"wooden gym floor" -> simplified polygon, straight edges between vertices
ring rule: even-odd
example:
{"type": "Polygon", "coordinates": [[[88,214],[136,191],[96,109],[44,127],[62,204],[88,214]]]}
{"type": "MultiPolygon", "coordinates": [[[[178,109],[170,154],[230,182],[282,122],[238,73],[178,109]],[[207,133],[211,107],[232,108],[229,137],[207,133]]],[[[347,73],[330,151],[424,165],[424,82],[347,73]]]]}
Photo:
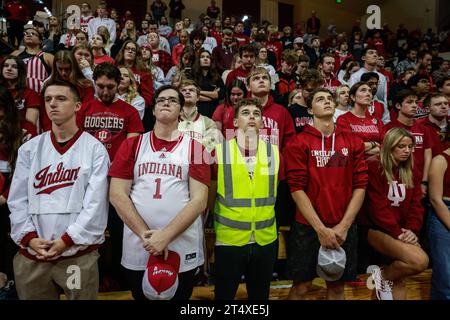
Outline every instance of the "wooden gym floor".
{"type": "MultiPolygon", "coordinates": [[[[428,270],[416,276],[410,277],[407,281],[407,300],[429,300],[430,292],[431,270],[428,270]]],[[[361,283],[353,284],[346,284],[345,291],[346,300],[377,300],[373,290],[369,290],[366,285],[366,281],[369,275],[360,275],[361,283]]],[[[277,281],[271,283],[270,300],[286,300],[291,286],[291,281],[277,281]]],[[[326,300],[326,291],[325,282],[321,279],[314,280],[312,289],[308,296],[308,300],[326,300]]],[[[191,300],[214,300],[214,286],[203,286],[201,287],[195,287],[191,300]]],[[[99,294],[99,300],[132,300],[131,294],[128,290],[124,292],[108,292],[99,294]]],[[[240,284],[235,300],[246,300],[246,293],[245,284],[240,284]]]]}

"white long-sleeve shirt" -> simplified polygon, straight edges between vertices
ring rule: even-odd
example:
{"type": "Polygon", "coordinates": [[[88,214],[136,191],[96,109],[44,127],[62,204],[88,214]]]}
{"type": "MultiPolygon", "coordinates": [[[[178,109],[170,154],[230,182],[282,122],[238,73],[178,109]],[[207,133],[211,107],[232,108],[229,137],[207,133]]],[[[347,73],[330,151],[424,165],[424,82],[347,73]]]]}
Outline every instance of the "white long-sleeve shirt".
{"type": "Polygon", "coordinates": [[[97,17],[89,21],[88,26],[88,31],[89,39],[93,39],[92,38],[96,33],[97,35],[97,30],[99,26],[104,26],[108,29],[110,36],[110,42],[114,44],[116,37],[116,24],[113,19],[107,18],[103,18],[97,17]]]}
{"type": "MultiPolygon", "coordinates": [[[[75,244],[61,256],[71,256],[91,245],[103,243],[108,214],[108,182],[109,156],[104,146],[94,137],[87,133],[80,130],[63,148],[59,145],[51,131],[46,132],[32,139],[20,147],[15,171],[11,185],[8,200],[8,205],[11,212],[11,237],[16,244],[20,245],[24,237],[32,232],[36,232],[39,238],[49,240],[60,239],[66,232],[75,244]]],[[[31,248],[27,248],[30,254],[36,254],[31,248]]]]}

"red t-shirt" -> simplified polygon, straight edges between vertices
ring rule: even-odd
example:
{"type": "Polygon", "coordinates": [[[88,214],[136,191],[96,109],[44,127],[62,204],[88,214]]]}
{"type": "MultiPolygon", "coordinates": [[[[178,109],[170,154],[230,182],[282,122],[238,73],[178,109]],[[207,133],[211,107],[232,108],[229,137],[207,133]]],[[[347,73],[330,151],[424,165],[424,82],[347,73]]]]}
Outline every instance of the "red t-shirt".
{"type": "Polygon", "coordinates": [[[38,94],[33,90],[31,90],[27,88],[26,87],[23,93],[23,96],[20,100],[15,97],[17,93],[18,92],[14,89],[9,89],[9,91],[15,100],[16,104],[16,106],[22,119],[25,119],[26,113],[27,108],[34,108],[39,109],[40,107],[40,98],[38,94]]]}
{"type": "Polygon", "coordinates": [[[373,141],[379,143],[381,142],[382,122],[378,119],[368,115],[364,118],[358,117],[351,112],[348,112],[338,117],[337,122],[337,126],[347,131],[353,133],[357,137],[361,138],[365,142],[373,141]]]}
{"type": "Polygon", "coordinates": [[[114,59],[109,56],[105,54],[106,55],[104,55],[100,57],[94,57],[94,64],[97,65],[101,64],[102,63],[107,62],[111,64],[114,64],[114,59]]]}
{"type": "Polygon", "coordinates": [[[228,75],[226,81],[226,86],[229,86],[235,79],[239,79],[240,80],[244,83],[246,83],[246,79],[250,71],[241,66],[237,69],[231,71],[228,75]]]}
{"type": "MultiPolygon", "coordinates": [[[[112,164],[109,172],[109,176],[123,179],[132,180],[134,179],[134,171],[135,159],[137,151],[137,145],[139,140],[139,136],[126,139],[121,145],[112,164]]],[[[208,186],[210,185],[211,175],[210,177],[211,171],[209,165],[203,158],[200,164],[198,160],[199,157],[195,157],[195,153],[193,151],[190,156],[191,157],[191,161],[189,165],[189,177],[190,177],[208,186]]],[[[164,148],[170,150],[179,143],[179,139],[174,141],[168,141],[157,138],[153,131],[151,132],[153,144],[153,146],[157,152],[164,148]]],[[[205,154],[204,147],[191,138],[192,147],[189,150],[203,150],[202,154],[205,154]]]]}
{"type": "Polygon", "coordinates": [[[430,146],[432,149],[432,157],[442,153],[446,148],[445,131],[441,132],[441,128],[437,125],[431,122],[428,117],[417,120],[419,123],[423,125],[427,135],[430,146]]]}
{"type": "Polygon", "coordinates": [[[222,123],[222,136],[227,137],[226,132],[227,134],[227,129],[230,130],[234,130],[235,129],[233,119],[234,121],[234,116],[235,112],[233,107],[225,103],[218,105],[212,117],[213,120],[222,123]]]}
{"type": "Polygon", "coordinates": [[[142,133],[144,130],[139,114],[135,108],[127,103],[119,99],[108,106],[104,105],[100,100],[96,99],[88,102],[82,105],[81,109],[77,114],[77,120],[78,126],[95,137],[104,144],[112,161],[118,149],[129,133],[142,133]]]}

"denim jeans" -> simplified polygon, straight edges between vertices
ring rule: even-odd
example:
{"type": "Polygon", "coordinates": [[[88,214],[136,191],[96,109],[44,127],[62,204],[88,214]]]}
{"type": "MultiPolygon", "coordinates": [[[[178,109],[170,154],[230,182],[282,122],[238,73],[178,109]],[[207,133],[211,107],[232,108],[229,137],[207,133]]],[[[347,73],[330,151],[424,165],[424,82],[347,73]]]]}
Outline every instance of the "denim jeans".
{"type": "MultiPolygon", "coordinates": [[[[432,262],[431,300],[450,300],[450,230],[440,221],[432,207],[431,207],[429,212],[428,221],[428,230],[430,246],[430,254],[432,262]]],[[[450,201],[444,201],[448,208],[450,208],[450,201]]]]}

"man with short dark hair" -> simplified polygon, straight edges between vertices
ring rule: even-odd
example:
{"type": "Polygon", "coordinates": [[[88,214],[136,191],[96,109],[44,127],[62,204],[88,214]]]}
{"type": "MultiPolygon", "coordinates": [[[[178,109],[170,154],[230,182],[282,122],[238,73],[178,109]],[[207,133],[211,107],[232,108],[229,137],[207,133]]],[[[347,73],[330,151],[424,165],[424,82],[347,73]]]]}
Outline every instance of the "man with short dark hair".
{"type": "Polygon", "coordinates": [[[259,100],[246,98],[238,102],[235,107],[234,125],[236,129],[236,137],[215,146],[215,153],[217,165],[213,166],[213,180],[217,180],[217,191],[213,189],[212,198],[215,202],[214,213],[214,225],[216,233],[215,254],[215,300],[233,300],[242,277],[244,274],[249,300],[268,300],[273,270],[277,255],[277,228],[275,220],[275,201],[277,194],[278,182],[284,178],[283,162],[280,158],[278,147],[259,139],[259,130],[263,125],[262,107],[259,100]]]}
{"type": "Polygon", "coordinates": [[[407,88],[415,92],[418,98],[418,107],[416,115],[416,118],[422,118],[427,117],[429,111],[424,105],[424,101],[430,91],[430,83],[428,75],[415,74],[409,79],[407,83],[407,88]]]}
{"type": "Polygon", "coordinates": [[[403,60],[399,62],[395,70],[395,73],[397,77],[404,73],[407,69],[416,67],[417,52],[417,48],[409,48],[407,52],[406,59],[403,60]]]}
{"type": "Polygon", "coordinates": [[[242,65],[237,69],[231,71],[228,75],[226,81],[226,86],[232,83],[235,79],[239,79],[245,83],[247,76],[252,68],[255,66],[255,60],[257,53],[257,48],[253,45],[244,45],[239,48],[239,54],[242,60],[242,65]]]}
{"type": "Polygon", "coordinates": [[[235,26],[234,29],[234,37],[237,41],[240,48],[241,47],[250,43],[250,38],[246,35],[244,33],[244,24],[242,21],[238,21],[235,26]]]}
{"type": "Polygon", "coordinates": [[[319,58],[318,67],[319,71],[320,71],[323,78],[323,83],[322,87],[327,89],[329,90],[334,94],[336,90],[336,88],[340,86],[341,84],[342,83],[338,80],[333,72],[334,70],[335,59],[334,55],[328,53],[323,55],[319,58]]]}
{"type": "Polygon", "coordinates": [[[296,300],[304,299],[312,285],[312,280],[317,277],[316,269],[320,247],[337,250],[341,248],[346,252],[346,262],[344,271],[334,279],[326,279],[327,291],[327,300],[344,300],[344,282],[354,279],[357,273],[357,234],[355,218],[363,203],[368,179],[367,168],[364,158],[364,143],[352,134],[335,125],[333,119],[335,104],[333,96],[328,89],[319,88],[310,93],[307,99],[308,110],[314,117],[313,126],[307,125],[301,134],[294,137],[284,149],[283,155],[286,160],[286,176],[296,207],[296,218],[291,230],[287,262],[287,276],[294,281],[287,299],[296,300]]]}
{"type": "Polygon", "coordinates": [[[445,95],[449,101],[450,103],[450,76],[449,76],[439,79],[436,83],[436,87],[438,91],[439,92],[445,95]]]}
{"type": "Polygon", "coordinates": [[[427,132],[432,150],[432,157],[436,156],[446,149],[446,136],[448,121],[449,102],[447,98],[444,94],[440,93],[433,93],[428,96],[424,101],[424,107],[429,110],[429,116],[418,121],[423,125],[427,132]]]}
{"type": "Polygon", "coordinates": [[[97,299],[99,280],[97,261],[99,257],[97,249],[105,240],[104,236],[107,220],[108,197],[107,199],[109,157],[103,145],[90,135],[79,128],[76,123],[76,113],[81,107],[80,97],[76,87],[69,82],[57,80],[47,82],[42,91],[46,111],[52,123],[52,129],[32,139],[20,147],[8,199],[8,205],[11,212],[11,237],[21,249],[14,259],[15,284],[20,299],[29,300],[59,300],[61,288],[68,299],[97,299]],[[72,273],[68,271],[70,266],[76,266],[79,274],[78,285],[73,287],[72,273]]]}
{"type": "Polygon", "coordinates": [[[223,33],[222,40],[222,45],[218,46],[213,49],[212,54],[216,65],[217,71],[221,74],[226,70],[230,69],[233,57],[238,52],[238,48],[232,45],[233,39],[233,33],[231,29],[224,29],[222,33],[223,33]]]}
{"type": "Polygon", "coordinates": [[[378,62],[378,53],[376,48],[368,47],[363,50],[362,55],[362,61],[364,62],[364,66],[362,67],[356,72],[352,74],[348,82],[349,87],[350,87],[357,82],[359,82],[363,73],[370,72],[375,72],[379,75],[379,80],[378,89],[376,93],[377,98],[385,104],[383,105],[387,105],[387,80],[385,76],[376,70],[378,62]]]}
{"type": "MultiPolygon", "coordinates": [[[[99,140],[106,148],[112,162],[122,142],[131,137],[137,136],[144,131],[143,125],[138,112],[133,106],[118,98],[117,92],[117,88],[121,80],[121,74],[119,69],[115,66],[105,62],[97,66],[94,70],[93,78],[96,86],[97,98],[84,104],[77,115],[77,120],[79,127],[99,140]]],[[[118,281],[119,288],[125,284],[120,266],[120,262],[122,247],[122,238],[123,226],[112,206],[109,209],[108,230],[111,237],[112,257],[111,276],[113,280],[118,281]]]]}
{"type": "Polygon", "coordinates": [[[426,195],[428,184],[428,170],[431,162],[432,156],[431,146],[427,132],[422,124],[415,117],[417,113],[418,105],[418,98],[416,93],[411,90],[408,89],[398,92],[393,101],[393,105],[397,112],[397,118],[393,119],[391,117],[391,122],[383,126],[382,139],[383,141],[385,133],[394,127],[400,127],[408,130],[415,137],[415,146],[413,150],[414,162],[414,172],[421,178],[423,196],[426,195]]]}
{"type": "Polygon", "coordinates": [[[281,69],[277,73],[279,80],[275,85],[275,101],[280,104],[287,108],[288,104],[288,97],[291,92],[299,87],[300,80],[298,76],[295,72],[297,66],[298,58],[297,54],[292,50],[285,50],[281,56],[281,69]]]}

